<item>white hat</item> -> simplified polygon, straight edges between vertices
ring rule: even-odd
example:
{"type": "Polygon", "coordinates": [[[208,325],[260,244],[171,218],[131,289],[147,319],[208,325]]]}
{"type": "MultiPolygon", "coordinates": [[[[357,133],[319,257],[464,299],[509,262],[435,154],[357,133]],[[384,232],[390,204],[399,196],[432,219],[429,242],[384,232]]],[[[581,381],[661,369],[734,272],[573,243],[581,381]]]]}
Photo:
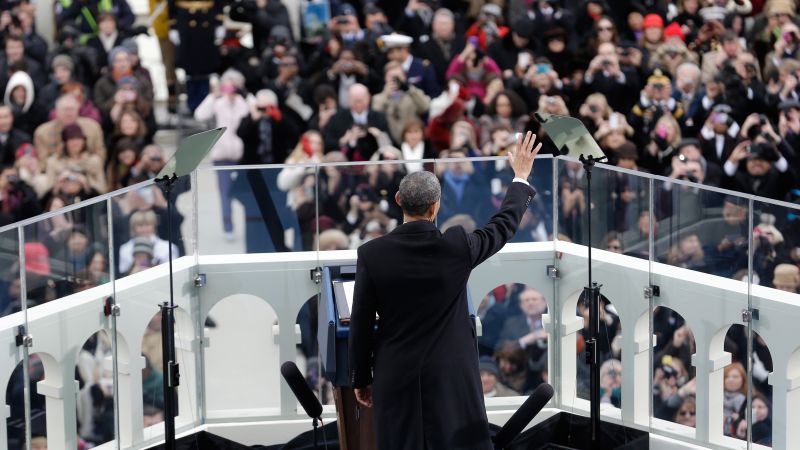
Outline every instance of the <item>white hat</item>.
{"type": "Polygon", "coordinates": [[[481,9],[481,13],[488,15],[491,15],[497,17],[501,17],[503,16],[501,7],[499,5],[492,3],[485,3],[481,9]]]}
{"type": "Polygon", "coordinates": [[[413,38],[402,34],[393,33],[391,34],[381,36],[381,40],[383,41],[384,45],[384,49],[388,50],[394,48],[406,47],[410,46],[413,42],[413,38]]]}

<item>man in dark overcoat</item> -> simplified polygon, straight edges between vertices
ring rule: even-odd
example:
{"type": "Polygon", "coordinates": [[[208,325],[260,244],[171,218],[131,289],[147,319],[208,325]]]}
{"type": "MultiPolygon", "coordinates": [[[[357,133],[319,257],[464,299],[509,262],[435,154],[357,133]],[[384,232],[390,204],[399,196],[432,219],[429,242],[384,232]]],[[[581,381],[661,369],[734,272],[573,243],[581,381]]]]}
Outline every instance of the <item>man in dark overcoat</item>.
{"type": "Polygon", "coordinates": [[[184,69],[187,76],[187,102],[189,108],[192,112],[209,93],[209,75],[216,71],[220,62],[220,54],[214,40],[218,37],[224,16],[222,12],[223,2],[212,0],[168,0],[168,4],[171,30],[169,36],[171,40],[177,47],[176,66],[184,69]]]}
{"type": "Polygon", "coordinates": [[[404,212],[404,223],[389,234],[366,243],[359,248],[350,329],[350,360],[351,380],[358,402],[367,407],[374,407],[377,444],[381,450],[415,450],[492,449],[480,378],[475,331],[468,315],[466,284],[472,269],[501,249],[513,235],[535,192],[527,180],[531,172],[533,160],[541,147],[541,143],[534,148],[535,136],[529,132],[508,157],[515,176],[499,210],[484,227],[468,234],[460,225],[441,233],[434,223],[440,204],[441,188],[437,178],[430,172],[414,172],[402,180],[395,199],[404,212]],[[376,312],[380,318],[375,332],[376,312]]]}

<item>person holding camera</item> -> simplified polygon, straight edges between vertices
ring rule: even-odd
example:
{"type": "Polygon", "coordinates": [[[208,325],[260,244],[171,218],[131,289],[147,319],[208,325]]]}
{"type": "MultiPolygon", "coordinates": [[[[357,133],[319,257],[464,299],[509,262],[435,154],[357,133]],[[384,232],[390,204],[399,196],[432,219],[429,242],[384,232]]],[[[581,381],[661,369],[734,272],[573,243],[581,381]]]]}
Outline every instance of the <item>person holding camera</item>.
{"type": "Polygon", "coordinates": [[[732,109],[728,104],[717,104],[712,109],[700,131],[700,138],[701,146],[704,158],[711,164],[722,167],[729,158],[733,150],[737,143],[736,138],[737,134],[740,130],[739,126],[731,115],[732,109]]]}
{"type": "MultiPolygon", "coordinates": [[[[343,48],[338,53],[336,61],[332,63],[324,73],[323,77],[319,82],[325,82],[334,87],[338,95],[337,100],[340,107],[345,108],[350,107],[350,98],[348,90],[355,84],[363,84],[371,89],[380,84],[380,80],[373,70],[358,58],[352,48],[343,48]]],[[[372,89],[373,93],[378,89],[372,89]]],[[[333,39],[332,42],[339,42],[333,39]]]]}
{"type": "Polygon", "coordinates": [[[255,101],[250,107],[250,113],[242,119],[236,134],[241,138],[244,145],[244,151],[240,164],[282,164],[286,159],[288,153],[300,137],[300,128],[291,121],[286,119],[279,108],[277,95],[270,90],[265,89],[256,92],[255,101]]]}
{"type": "Polygon", "coordinates": [[[489,83],[494,79],[501,77],[501,72],[495,61],[484,53],[479,46],[478,38],[473,36],[469,40],[467,44],[459,55],[452,60],[446,73],[446,78],[449,80],[459,75],[465,81],[464,88],[469,95],[482,101],[487,93],[489,83]]]}
{"type": "Polygon", "coordinates": [[[41,213],[41,209],[35,191],[26,183],[20,179],[16,168],[12,166],[6,166],[0,170],[0,227],[35,216],[41,213]]]}
{"type": "Polygon", "coordinates": [[[668,75],[658,68],[647,78],[647,83],[641,91],[638,103],[634,105],[631,111],[630,123],[636,133],[635,142],[643,145],[661,117],[667,115],[677,120],[683,117],[683,105],[672,97],[672,84],[668,75]]]}
{"type": "Polygon", "coordinates": [[[769,74],[775,71],[781,64],[781,60],[787,59],[792,60],[797,60],[800,56],[800,28],[794,23],[790,21],[784,24],[780,28],[780,35],[775,41],[773,45],[773,51],[766,55],[765,60],[765,74],[769,74]]]}
{"type": "Polygon", "coordinates": [[[781,138],[773,129],[768,120],[761,123],[759,118],[760,133],[748,133],[751,137],[740,142],[733,150],[723,167],[726,177],[726,182],[729,187],[742,192],[765,197],[782,200],[793,186],[797,184],[797,175],[781,152],[786,147],[779,145],[783,142],[781,138]],[[745,163],[744,168],[740,167],[743,160],[745,163]]]}
{"type": "Polygon", "coordinates": [[[402,65],[396,61],[390,61],[384,68],[384,89],[372,98],[372,110],[383,113],[386,117],[390,135],[393,141],[398,144],[402,142],[402,133],[406,123],[413,118],[420,118],[427,112],[430,105],[430,98],[419,87],[409,83],[402,65]]]}
{"type": "Polygon", "coordinates": [[[628,111],[636,102],[635,94],[639,89],[635,70],[626,66],[621,65],[616,45],[608,41],[598,46],[597,55],[591,61],[584,75],[585,87],[591,92],[603,93],[609,101],[610,106],[617,111],[628,111]]]}
{"type": "MultiPolygon", "coordinates": [[[[244,145],[241,139],[236,133],[243,118],[250,114],[250,105],[252,94],[243,95],[243,90],[245,79],[241,73],[229,68],[221,77],[218,83],[212,85],[211,92],[197,107],[194,113],[195,119],[201,121],[214,121],[216,127],[228,127],[210,153],[214,165],[219,166],[236,165],[242,157],[244,152],[244,145]]],[[[232,199],[230,195],[230,191],[235,171],[222,171],[217,171],[218,185],[222,210],[223,229],[227,240],[234,240],[232,216],[232,199]]]]}
{"type": "Polygon", "coordinates": [[[364,84],[357,83],[350,86],[348,91],[349,103],[349,108],[342,108],[332,116],[326,127],[322,130],[324,135],[326,152],[341,150],[344,154],[349,155],[349,160],[368,160],[377,149],[388,142],[379,142],[383,140],[389,141],[385,133],[388,131],[386,116],[382,113],[371,108],[371,97],[368,89],[364,84]],[[367,145],[367,141],[380,141],[378,142],[367,145]]]}
{"type": "Polygon", "coordinates": [[[418,88],[424,92],[430,98],[434,98],[440,94],[442,89],[438,82],[433,68],[428,61],[422,60],[413,56],[410,51],[410,46],[413,42],[413,38],[408,36],[395,33],[381,36],[388,61],[399,63],[404,71],[405,82],[418,88]]]}

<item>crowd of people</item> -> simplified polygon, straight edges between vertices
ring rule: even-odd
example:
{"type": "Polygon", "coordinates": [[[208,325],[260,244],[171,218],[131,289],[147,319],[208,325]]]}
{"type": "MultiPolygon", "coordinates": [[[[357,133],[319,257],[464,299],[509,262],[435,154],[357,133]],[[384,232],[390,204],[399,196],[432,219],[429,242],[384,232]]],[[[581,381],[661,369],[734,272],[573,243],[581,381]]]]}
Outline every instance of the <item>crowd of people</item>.
{"type": "MultiPolygon", "coordinates": [[[[519,284],[505,284],[493,289],[481,302],[478,312],[481,322],[482,334],[478,340],[481,380],[485,398],[528,395],[540,384],[548,381],[548,337],[542,317],[548,312],[548,301],[542,293],[530,286],[519,284]]],[[[652,397],[654,418],[694,428],[696,424],[696,376],[691,357],[696,353],[694,336],[681,315],[668,308],[656,307],[653,315],[654,333],[652,397]]],[[[744,326],[734,325],[727,331],[723,349],[732,355],[732,362],[723,369],[723,435],[742,439],[747,439],[746,401],[748,376],[745,368],[747,359],[747,335],[744,326]]],[[[622,368],[621,341],[622,325],[613,304],[607,298],[602,298],[600,308],[600,334],[598,338],[598,358],[600,362],[600,402],[619,408],[622,404],[622,368]]],[[[772,438],[771,408],[772,390],[767,378],[772,369],[772,360],[765,342],[756,334],[753,340],[753,363],[752,438],[755,443],[771,446],[772,438]]],[[[589,338],[589,314],[587,305],[579,300],[575,313],[583,318],[583,328],[576,334],[576,395],[587,401],[590,397],[590,370],[585,357],[586,342],[589,338]]]]}
{"type": "MultiPolygon", "coordinates": [[[[403,219],[393,199],[401,178],[412,171],[433,170],[441,178],[443,194],[438,224],[473,229],[485,222],[499,204],[512,175],[504,162],[446,159],[505,155],[519,132],[531,130],[545,137],[534,113],[565,114],[580,118],[615,167],[666,176],[670,181],[657,183],[651,212],[647,182],[629,173],[603,171],[595,205],[588,205],[585,171],[580,164],[537,164],[533,181],[538,191],[515,240],[540,241],[557,238],[586,244],[585,211],[594,206],[601,221],[594,246],[647,258],[647,239],[653,231],[658,261],[740,280],[748,275],[748,233],[755,232],[753,268],[759,284],[797,293],[800,284],[800,221],[791,209],[759,205],[756,228],[749,230],[747,202],[737,197],[694,189],[686,181],[796,203],[800,201],[797,167],[800,156],[800,33],[794,0],[478,0],[324,1],[320,20],[295,22],[282,0],[219,0],[206,2],[152,2],[152,28],[161,49],[169,95],[166,108],[202,124],[229,127],[211,154],[214,165],[294,164],[254,175],[240,169],[216,171],[224,237],[237,240],[232,204],[238,199],[248,214],[265,214],[254,199],[266,189],[273,201],[270,218],[282,226],[244,231],[247,251],[348,249],[387,233],[403,219]],[[308,164],[404,160],[397,164],[313,168],[308,164]],[[557,178],[559,234],[553,237],[553,192],[548,176],[557,178]],[[248,39],[231,22],[249,22],[248,39]],[[183,90],[174,71],[178,67],[186,74],[183,90]],[[435,165],[414,161],[440,157],[435,165]]],[[[141,64],[135,37],[143,31],[126,0],[62,0],[55,5],[55,34],[52,46],[36,31],[34,2],[5,2],[0,13],[2,44],[0,88],[0,225],[7,225],[151,178],[163,167],[167,155],[152,141],[158,129],[152,74],[141,64]]],[[[111,231],[104,206],[58,215],[27,230],[24,246],[28,306],[34,306],[107,281],[158,264],[184,253],[178,211],[169,218],[165,190],[157,185],[127,193],[113,202],[111,231]],[[113,233],[115,267],[109,267],[108,238],[113,233]],[[168,218],[174,219],[172,236],[167,233],[168,218]]],[[[506,370],[534,368],[504,386],[521,394],[546,379],[546,345],[540,319],[547,307],[539,291],[500,294],[511,309],[498,319],[493,343],[482,349],[484,367],[501,380],[506,370]]],[[[20,310],[20,266],[12,264],[0,282],[0,316],[20,310]]],[[[606,400],[618,404],[619,357],[611,344],[620,324],[608,313],[608,352],[606,400]]],[[[682,373],[673,354],[671,360],[659,359],[656,386],[671,383],[670,368],[682,373]]],[[[670,416],[684,407],[668,399],[670,416]]],[[[559,151],[544,137],[545,154],[559,151]]],[[[190,187],[184,181],[171,198],[190,187]]]]}

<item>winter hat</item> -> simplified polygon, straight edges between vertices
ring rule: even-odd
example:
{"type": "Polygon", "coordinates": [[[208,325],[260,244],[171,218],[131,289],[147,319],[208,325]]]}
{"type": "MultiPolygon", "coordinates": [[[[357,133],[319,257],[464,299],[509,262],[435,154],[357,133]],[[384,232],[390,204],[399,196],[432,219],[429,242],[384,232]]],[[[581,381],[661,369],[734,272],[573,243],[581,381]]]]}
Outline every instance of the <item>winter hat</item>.
{"type": "Polygon", "coordinates": [[[659,14],[648,14],[644,17],[643,24],[643,29],[652,28],[657,28],[664,29],[664,23],[663,19],[659,14]]]}
{"type": "Polygon", "coordinates": [[[667,26],[664,30],[664,38],[665,40],[671,37],[678,37],[681,41],[685,41],[685,36],[682,30],[680,25],[676,22],[672,22],[671,24],[667,26]]]}

